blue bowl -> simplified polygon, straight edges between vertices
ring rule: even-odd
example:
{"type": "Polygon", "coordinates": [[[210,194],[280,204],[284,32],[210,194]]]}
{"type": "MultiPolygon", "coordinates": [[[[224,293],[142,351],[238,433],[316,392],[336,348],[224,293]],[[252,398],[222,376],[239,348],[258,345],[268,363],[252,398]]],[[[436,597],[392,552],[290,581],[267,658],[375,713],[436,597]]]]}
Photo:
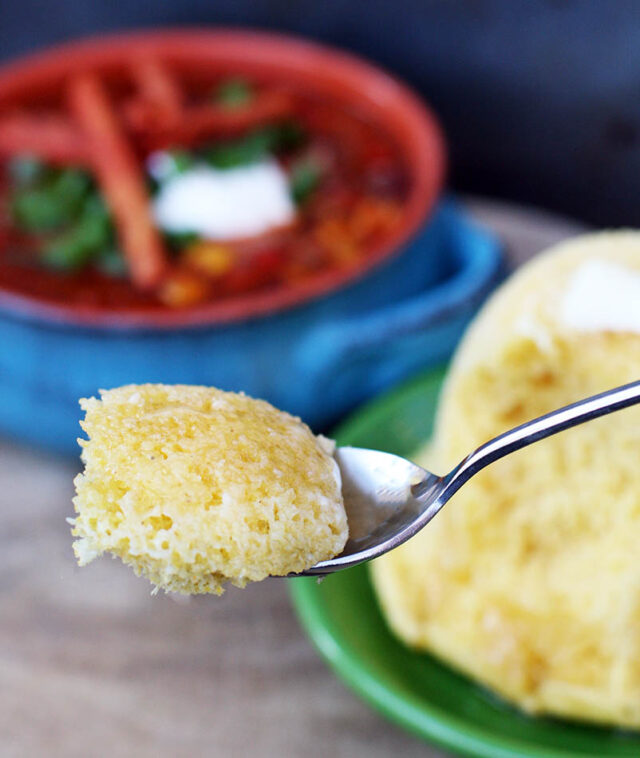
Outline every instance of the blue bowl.
{"type": "Polygon", "coordinates": [[[502,274],[501,247],[491,235],[471,224],[454,204],[445,201],[427,225],[405,250],[354,284],[325,297],[278,313],[231,324],[191,327],[178,330],[70,326],[3,310],[0,314],[0,432],[60,452],[78,454],[79,414],[78,398],[96,394],[97,390],[129,383],[159,382],[213,385],[263,398],[301,417],[316,430],[325,429],[353,407],[417,371],[447,359],[469,319],[502,274]]]}

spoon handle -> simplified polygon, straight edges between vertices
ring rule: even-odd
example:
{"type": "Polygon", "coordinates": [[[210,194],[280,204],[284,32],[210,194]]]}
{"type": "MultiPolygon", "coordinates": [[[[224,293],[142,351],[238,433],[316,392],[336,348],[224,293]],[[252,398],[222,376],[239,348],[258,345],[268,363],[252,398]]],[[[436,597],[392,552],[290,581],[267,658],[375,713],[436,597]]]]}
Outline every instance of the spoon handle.
{"type": "Polygon", "coordinates": [[[509,454],[540,440],[585,422],[627,407],[640,403],[640,380],[602,393],[564,407],[525,423],[492,439],[478,448],[460,463],[445,479],[445,499],[449,498],[472,476],[489,464],[509,454]]]}

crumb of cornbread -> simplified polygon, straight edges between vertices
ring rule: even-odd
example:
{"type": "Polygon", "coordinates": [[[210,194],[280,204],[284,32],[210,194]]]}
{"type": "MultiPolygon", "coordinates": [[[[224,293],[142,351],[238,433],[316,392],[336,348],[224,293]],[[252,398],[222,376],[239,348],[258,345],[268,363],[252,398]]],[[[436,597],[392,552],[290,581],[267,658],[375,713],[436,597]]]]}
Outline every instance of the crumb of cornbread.
{"type": "Polygon", "coordinates": [[[339,469],[333,457],[333,442],[316,436],[300,420],[260,400],[206,386],[129,385],[100,393],[101,399],[92,398],[79,401],[87,416],[81,425],[89,440],[79,440],[85,469],[75,480],[74,550],[80,565],[85,565],[103,552],[111,552],[164,590],[186,593],[221,593],[227,580],[240,587],[268,576],[300,572],[343,551],[348,532],[339,469]]]}
{"type": "MultiPolygon", "coordinates": [[[[429,650],[528,711],[640,728],[640,407],[634,407],[572,429],[498,461],[470,480],[421,534],[372,564],[373,578],[389,623],[400,637],[413,647],[429,650]]],[[[562,322],[562,302],[576,271],[592,260],[627,268],[631,277],[640,271],[640,232],[623,232],[592,234],[566,242],[522,268],[487,304],[467,334],[456,355],[440,399],[433,442],[429,450],[417,456],[431,470],[444,473],[485,440],[547,411],[640,377],[640,333],[606,331],[577,331],[562,322]]]]}

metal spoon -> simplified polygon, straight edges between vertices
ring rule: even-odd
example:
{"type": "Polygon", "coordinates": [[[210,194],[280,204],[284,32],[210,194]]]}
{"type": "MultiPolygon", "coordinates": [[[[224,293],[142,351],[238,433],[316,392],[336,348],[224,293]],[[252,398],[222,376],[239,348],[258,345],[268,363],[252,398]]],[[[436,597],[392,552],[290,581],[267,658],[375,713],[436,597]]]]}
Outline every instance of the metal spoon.
{"type": "Polygon", "coordinates": [[[438,476],[401,457],[379,451],[350,447],[339,448],[335,454],[343,478],[343,493],[350,535],[344,551],[333,559],[320,562],[304,573],[308,575],[323,575],[354,566],[387,553],[413,536],[430,521],[462,485],[487,465],[519,449],[569,428],[640,402],[640,381],[636,381],[562,408],[523,424],[487,442],[473,452],[445,476],[438,476]]]}

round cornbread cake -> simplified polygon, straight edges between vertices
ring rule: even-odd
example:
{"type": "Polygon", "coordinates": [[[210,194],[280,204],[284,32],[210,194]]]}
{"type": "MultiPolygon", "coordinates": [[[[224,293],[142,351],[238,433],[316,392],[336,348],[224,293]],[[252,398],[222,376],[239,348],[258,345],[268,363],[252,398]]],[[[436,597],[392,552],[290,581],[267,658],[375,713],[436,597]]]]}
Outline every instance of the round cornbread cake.
{"type": "Polygon", "coordinates": [[[314,435],[302,421],[260,400],[208,387],[151,385],[127,386],[101,392],[101,399],[91,398],[80,401],[87,415],[81,425],[89,440],[80,440],[84,470],[75,480],[74,550],[80,566],[109,551],[163,589],[183,593],[222,593],[225,581],[240,586],[275,575],[300,572],[343,551],[348,531],[339,469],[333,457],[333,442],[314,435]]]}
{"type": "MultiPolygon", "coordinates": [[[[527,711],[640,728],[640,407],[633,407],[559,434],[498,461],[469,481],[419,535],[372,564],[372,577],[389,625],[406,644],[432,652],[527,711]]],[[[440,400],[432,445],[415,457],[429,469],[444,474],[479,445],[501,432],[566,404],[640,378],[640,232],[624,231],[589,235],[560,244],[522,268],[491,299],[467,333],[455,357],[440,400]]]]}

